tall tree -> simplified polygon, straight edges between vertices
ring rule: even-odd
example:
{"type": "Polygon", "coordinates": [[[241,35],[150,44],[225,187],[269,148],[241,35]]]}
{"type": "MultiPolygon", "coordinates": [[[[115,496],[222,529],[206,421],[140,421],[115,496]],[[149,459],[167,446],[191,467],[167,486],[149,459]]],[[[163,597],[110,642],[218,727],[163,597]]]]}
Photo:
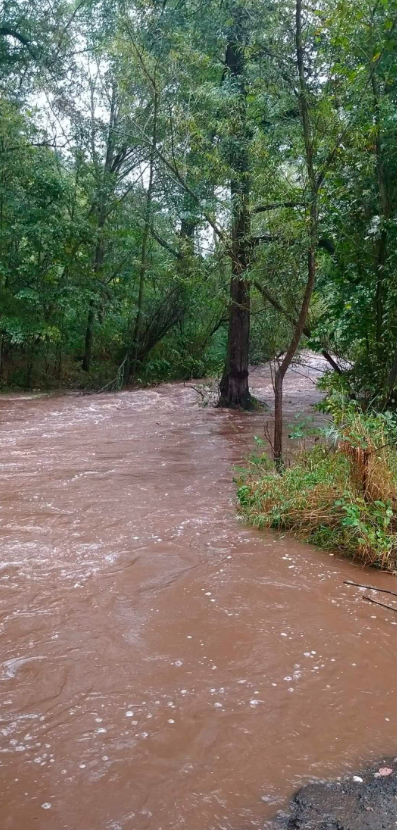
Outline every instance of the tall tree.
{"type": "Polygon", "coordinates": [[[231,92],[232,108],[231,133],[229,143],[229,161],[231,172],[230,189],[232,222],[230,247],[231,267],[229,325],[226,362],[220,385],[219,406],[249,408],[251,403],[248,381],[250,321],[250,286],[247,275],[251,242],[250,237],[250,172],[249,149],[250,134],[247,117],[246,64],[245,52],[248,41],[248,21],[243,5],[237,1],[230,10],[233,20],[230,30],[225,59],[225,82],[229,84],[231,92]]]}

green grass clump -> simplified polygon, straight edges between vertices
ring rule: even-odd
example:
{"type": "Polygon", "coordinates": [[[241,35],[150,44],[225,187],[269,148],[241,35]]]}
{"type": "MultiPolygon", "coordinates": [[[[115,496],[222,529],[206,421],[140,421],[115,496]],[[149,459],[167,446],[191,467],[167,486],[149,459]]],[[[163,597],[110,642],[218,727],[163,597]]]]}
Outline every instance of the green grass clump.
{"type": "Polygon", "coordinates": [[[397,570],[397,455],[394,439],[390,441],[389,425],[382,415],[368,416],[351,410],[344,419],[335,418],[333,427],[334,443],[317,444],[312,449],[299,451],[292,464],[280,476],[266,457],[262,456],[240,473],[238,480],[238,497],[241,513],[254,527],[292,531],[295,536],[328,550],[341,552],[364,563],[392,571],[397,570]]]}

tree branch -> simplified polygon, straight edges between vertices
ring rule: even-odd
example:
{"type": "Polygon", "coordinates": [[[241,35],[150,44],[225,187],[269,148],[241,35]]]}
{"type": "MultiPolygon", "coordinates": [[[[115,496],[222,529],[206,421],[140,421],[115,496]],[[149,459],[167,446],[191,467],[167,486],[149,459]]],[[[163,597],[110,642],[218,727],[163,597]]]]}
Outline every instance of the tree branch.
{"type": "Polygon", "coordinates": [[[168,242],[158,235],[153,226],[150,226],[150,231],[153,237],[158,243],[161,246],[170,253],[177,259],[182,260],[183,258],[182,253],[173,248],[168,242]]]}
{"type": "Polygon", "coordinates": [[[30,46],[30,41],[24,36],[17,31],[7,26],[2,26],[0,29],[0,36],[6,36],[12,37],[17,40],[23,45],[27,47],[30,46]]]}
{"type": "Polygon", "coordinates": [[[188,184],[185,179],[174,166],[157,147],[156,149],[156,153],[158,157],[163,163],[167,169],[171,172],[181,186],[193,199],[199,206],[203,216],[212,228],[216,235],[223,241],[225,241],[225,235],[208,213],[201,208],[201,200],[191,187],[188,184]]]}
{"type": "Polygon", "coordinates": [[[275,203],[271,203],[267,205],[259,205],[253,208],[252,213],[254,214],[258,214],[272,210],[277,209],[283,208],[287,208],[304,207],[304,202],[286,201],[287,202],[275,203]]]}
{"type": "MultiPolygon", "coordinates": [[[[252,281],[254,286],[262,296],[266,300],[294,326],[296,326],[297,322],[294,316],[287,311],[276,298],[274,298],[272,294],[256,280],[252,281]]],[[[336,373],[341,375],[342,371],[332,356],[326,349],[321,349],[321,353],[336,373]]],[[[302,332],[305,337],[310,338],[311,336],[311,330],[306,324],[303,328],[302,332]]]]}

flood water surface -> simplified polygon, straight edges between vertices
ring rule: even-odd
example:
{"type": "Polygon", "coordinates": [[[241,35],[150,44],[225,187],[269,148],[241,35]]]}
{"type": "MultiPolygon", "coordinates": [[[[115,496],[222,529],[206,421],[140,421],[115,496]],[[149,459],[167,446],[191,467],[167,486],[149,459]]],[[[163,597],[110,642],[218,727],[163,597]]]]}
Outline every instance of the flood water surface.
{"type": "MultiPolygon", "coordinates": [[[[396,751],[396,615],[362,601],[362,591],[342,584],[347,578],[397,590],[392,576],[367,571],[284,537],[252,531],[236,519],[233,466],[248,453],[253,433],[260,433],[262,416],[200,408],[194,389],[173,385],[106,396],[44,398],[4,397],[0,400],[1,495],[0,526],[0,785],[2,830],[230,830],[261,826],[287,803],[294,789],[312,779],[346,774],[365,762],[396,751]]],[[[311,403],[306,384],[290,382],[287,407],[311,403]]],[[[256,384],[269,395],[269,379],[257,372],[256,384]]]]}

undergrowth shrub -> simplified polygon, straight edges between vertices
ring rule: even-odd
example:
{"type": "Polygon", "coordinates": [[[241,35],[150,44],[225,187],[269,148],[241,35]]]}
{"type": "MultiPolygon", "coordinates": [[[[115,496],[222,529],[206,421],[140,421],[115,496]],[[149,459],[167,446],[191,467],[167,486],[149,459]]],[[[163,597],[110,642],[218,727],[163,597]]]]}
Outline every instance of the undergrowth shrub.
{"type": "Polygon", "coordinates": [[[319,432],[323,440],[310,449],[300,449],[289,466],[279,475],[265,454],[251,459],[247,469],[238,471],[238,498],[242,515],[256,527],[291,531],[298,537],[330,550],[340,551],[365,563],[393,571],[397,569],[397,423],[390,414],[363,413],[355,403],[347,402],[341,394],[334,394],[325,405],[332,417],[330,424],[319,432]]]}

